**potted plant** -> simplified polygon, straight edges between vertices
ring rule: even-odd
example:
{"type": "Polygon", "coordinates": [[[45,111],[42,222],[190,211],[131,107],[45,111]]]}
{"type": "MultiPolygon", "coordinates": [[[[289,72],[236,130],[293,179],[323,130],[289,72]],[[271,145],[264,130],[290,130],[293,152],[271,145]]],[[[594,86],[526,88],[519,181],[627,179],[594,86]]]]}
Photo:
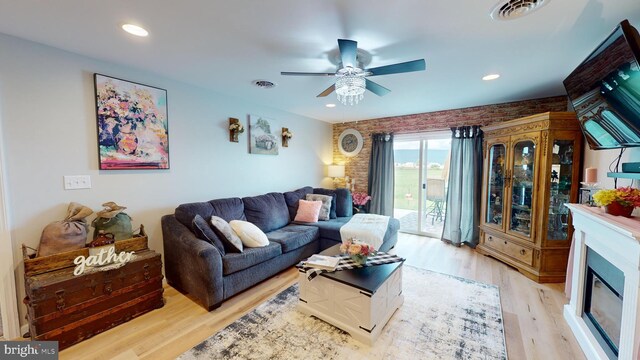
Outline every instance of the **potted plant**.
{"type": "Polygon", "coordinates": [[[606,189],[600,190],[593,195],[594,202],[599,206],[604,206],[606,212],[612,215],[630,217],[635,207],[640,207],[640,189],[629,187],[623,187],[618,189],[606,189]]]}
{"type": "Polygon", "coordinates": [[[344,254],[349,255],[352,261],[358,265],[362,265],[366,264],[368,257],[377,253],[374,247],[368,244],[358,241],[354,238],[350,238],[341,244],[340,249],[341,253],[344,254]]]}
{"type": "Polygon", "coordinates": [[[353,203],[359,214],[360,213],[364,213],[365,211],[365,206],[370,199],[371,201],[371,196],[365,193],[353,193],[352,197],[353,199],[353,203]]]}

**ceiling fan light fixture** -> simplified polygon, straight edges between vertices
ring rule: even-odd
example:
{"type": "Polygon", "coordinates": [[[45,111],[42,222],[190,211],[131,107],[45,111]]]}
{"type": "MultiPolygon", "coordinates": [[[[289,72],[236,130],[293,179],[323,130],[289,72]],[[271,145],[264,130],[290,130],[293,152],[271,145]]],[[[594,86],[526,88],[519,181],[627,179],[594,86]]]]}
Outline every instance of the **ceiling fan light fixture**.
{"type": "Polygon", "coordinates": [[[356,105],[363,99],[366,88],[366,82],[364,77],[365,73],[362,69],[351,67],[346,67],[339,70],[337,74],[337,79],[335,85],[335,89],[338,101],[345,105],[356,105]]]}

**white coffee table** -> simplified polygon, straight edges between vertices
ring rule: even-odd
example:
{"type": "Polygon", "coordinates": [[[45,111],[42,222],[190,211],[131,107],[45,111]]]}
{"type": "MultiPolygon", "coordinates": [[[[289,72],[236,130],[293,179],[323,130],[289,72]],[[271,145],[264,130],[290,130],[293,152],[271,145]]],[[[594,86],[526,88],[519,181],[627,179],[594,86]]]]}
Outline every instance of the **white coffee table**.
{"type": "MultiPolygon", "coordinates": [[[[402,304],[404,300],[402,293],[402,262],[394,263],[333,272],[321,274],[310,281],[307,280],[307,274],[301,271],[299,275],[299,287],[300,291],[298,309],[303,313],[317,317],[347,332],[358,341],[371,345],[376,339],[393,314],[402,304]]],[[[331,251],[326,251],[322,253],[331,253],[331,251]]]]}

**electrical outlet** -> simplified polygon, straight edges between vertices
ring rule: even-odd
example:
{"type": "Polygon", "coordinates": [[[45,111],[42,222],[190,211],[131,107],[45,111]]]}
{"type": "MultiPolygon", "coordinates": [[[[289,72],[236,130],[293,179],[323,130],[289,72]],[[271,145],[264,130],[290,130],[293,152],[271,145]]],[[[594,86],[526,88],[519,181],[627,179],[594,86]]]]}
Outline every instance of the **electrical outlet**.
{"type": "Polygon", "coordinates": [[[91,189],[91,180],[89,175],[77,175],[75,176],[64,176],[64,190],[85,189],[91,189]]]}

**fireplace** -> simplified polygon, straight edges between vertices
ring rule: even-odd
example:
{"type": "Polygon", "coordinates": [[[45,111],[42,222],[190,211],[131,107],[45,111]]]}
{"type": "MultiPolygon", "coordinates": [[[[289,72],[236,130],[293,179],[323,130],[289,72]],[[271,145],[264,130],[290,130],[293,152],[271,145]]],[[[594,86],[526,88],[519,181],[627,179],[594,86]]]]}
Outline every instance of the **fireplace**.
{"type": "Polygon", "coordinates": [[[620,336],[622,317],[622,310],[624,286],[624,276],[623,272],[590,248],[587,248],[587,264],[585,280],[583,318],[587,326],[606,354],[609,359],[617,359],[620,342],[620,336]]]}
{"type": "Polygon", "coordinates": [[[626,218],[606,214],[599,208],[592,208],[584,205],[567,204],[571,211],[575,231],[570,258],[570,269],[567,280],[567,289],[571,299],[564,309],[564,316],[588,360],[640,360],[640,217],[626,218]]]}

